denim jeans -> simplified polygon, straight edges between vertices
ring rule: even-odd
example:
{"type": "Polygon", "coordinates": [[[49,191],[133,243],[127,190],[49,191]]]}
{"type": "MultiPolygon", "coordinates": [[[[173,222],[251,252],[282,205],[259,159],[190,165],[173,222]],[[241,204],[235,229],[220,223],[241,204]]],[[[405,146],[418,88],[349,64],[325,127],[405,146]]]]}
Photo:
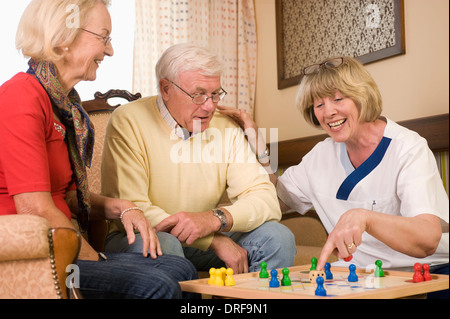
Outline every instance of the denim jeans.
{"type": "MultiPolygon", "coordinates": [[[[259,265],[263,260],[268,264],[267,269],[280,268],[293,266],[294,259],[296,254],[296,248],[294,236],[290,230],[282,224],[275,222],[267,222],[254,230],[246,233],[238,232],[224,233],[248,252],[249,266],[249,272],[259,271],[259,265]]],[[[208,271],[211,267],[218,268],[226,265],[210,250],[203,251],[195,248],[187,247],[183,247],[177,238],[167,233],[157,233],[164,254],[185,257],[191,261],[199,271],[208,271]]],[[[121,252],[142,252],[142,240],[140,236],[136,236],[136,240],[134,244],[129,247],[126,235],[122,233],[117,232],[109,235],[106,242],[106,251],[121,252]]]]}
{"type": "Polygon", "coordinates": [[[186,259],[171,255],[160,256],[155,260],[150,257],[145,258],[142,254],[132,253],[106,253],[107,260],[95,261],[86,261],[80,260],[76,263],[79,268],[80,278],[80,290],[84,298],[107,299],[119,298],[128,299],[169,299],[192,298],[199,297],[196,295],[182,293],[178,281],[197,279],[197,272],[193,265],[186,259]]]}

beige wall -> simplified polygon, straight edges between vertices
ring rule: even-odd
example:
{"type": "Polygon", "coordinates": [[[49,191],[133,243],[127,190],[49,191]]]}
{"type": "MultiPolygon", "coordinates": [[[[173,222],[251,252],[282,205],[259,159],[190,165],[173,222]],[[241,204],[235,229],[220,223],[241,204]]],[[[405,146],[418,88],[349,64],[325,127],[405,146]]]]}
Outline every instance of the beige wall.
{"type": "MultiPolygon", "coordinates": [[[[449,0],[404,0],[406,54],[367,65],[368,69],[378,84],[383,96],[384,106],[383,114],[393,120],[397,121],[449,112],[449,0]]],[[[261,128],[278,128],[278,137],[280,141],[324,133],[311,127],[303,120],[295,105],[296,87],[278,90],[277,85],[276,27],[275,22],[275,0],[255,0],[258,40],[258,66],[255,120],[261,128]]]]}

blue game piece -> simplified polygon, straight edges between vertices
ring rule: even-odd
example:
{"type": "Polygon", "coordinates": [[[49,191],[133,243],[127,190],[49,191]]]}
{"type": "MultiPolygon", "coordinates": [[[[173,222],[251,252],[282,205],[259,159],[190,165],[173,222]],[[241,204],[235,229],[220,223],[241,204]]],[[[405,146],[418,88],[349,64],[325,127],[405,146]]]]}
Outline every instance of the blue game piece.
{"type": "Polygon", "coordinates": [[[317,287],[315,291],[315,295],[318,296],[325,296],[327,295],[326,291],[324,287],[324,281],[323,277],[320,276],[316,278],[317,287]]]}
{"type": "Polygon", "coordinates": [[[325,271],[325,275],[327,280],[331,280],[333,279],[333,275],[330,270],[331,266],[330,263],[327,262],[324,267],[325,271]]]}
{"type": "Polygon", "coordinates": [[[278,273],[276,269],[273,269],[271,272],[271,278],[269,282],[269,287],[274,288],[276,288],[280,286],[280,284],[277,277],[278,273]]]}
{"type": "Polygon", "coordinates": [[[358,277],[355,271],[356,271],[356,266],[353,264],[352,263],[349,267],[350,273],[348,277],[348,281],[351,282],[356,282],[358,281],[358,277]]]}

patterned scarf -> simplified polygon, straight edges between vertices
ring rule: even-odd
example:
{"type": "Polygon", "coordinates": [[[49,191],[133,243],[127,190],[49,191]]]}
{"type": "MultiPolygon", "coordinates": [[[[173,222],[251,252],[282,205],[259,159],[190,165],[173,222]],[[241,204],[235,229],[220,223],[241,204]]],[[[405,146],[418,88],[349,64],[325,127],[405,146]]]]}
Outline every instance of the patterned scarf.
{"type": "Polygon", "coordinates": [[[90,202],[90,194],[88,188],[86,170],[86,166],[90,167],[93,152],[94,140],[94,129],[91,125],[89,117],[81,106],[81,100],[76,90],[72,89],[70,93],[66,95],[58,79],[55,65],[48,62],[36,62],[31,58],[28,64],[30,67],[27,73],[31,74],[37,78],[37,79],[47,92],[53,105],[57,107],[60,113],[62,122],[66,127],[66,133],[69,155],[76,184],[77,189],[78,207],[78,223],[82,232],[86,231],[89,222],[90,202]]]}

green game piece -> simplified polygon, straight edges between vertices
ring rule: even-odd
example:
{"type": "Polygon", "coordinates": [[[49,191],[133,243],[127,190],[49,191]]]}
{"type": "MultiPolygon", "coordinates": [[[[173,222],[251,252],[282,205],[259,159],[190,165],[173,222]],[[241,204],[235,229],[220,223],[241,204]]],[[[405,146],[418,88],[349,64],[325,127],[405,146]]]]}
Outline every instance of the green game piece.
{"type": "Polygon", "coordinates": [[[282,271],[283,277],[281,281],[281,286],[290,286],[292,285],[291,281],[289,277],[289,269],[287,268],[283,268],[282,271]]]}
{"type": "Polygon", "coordinates": [[[376,267],[374,274],[375,277],[384,277],[384,272],[382,268],[382,262],[379,260],[378,259],[375,263],[376,267]]]}
{"type": "Polygon", "coordinates": [[[265,262],[261,262],[260,267],[261,269],[259,274],[259,278],[269,278],[269,274],[267,270],[267,263],[265,262]]]}
{"type": "Polygon", "coordinates": [[[317,258],[315,257],[314,256],[311,260],[311,265],[312,263],[310,270],[310,271],[315,270],[317,270],[317,258]]]}

